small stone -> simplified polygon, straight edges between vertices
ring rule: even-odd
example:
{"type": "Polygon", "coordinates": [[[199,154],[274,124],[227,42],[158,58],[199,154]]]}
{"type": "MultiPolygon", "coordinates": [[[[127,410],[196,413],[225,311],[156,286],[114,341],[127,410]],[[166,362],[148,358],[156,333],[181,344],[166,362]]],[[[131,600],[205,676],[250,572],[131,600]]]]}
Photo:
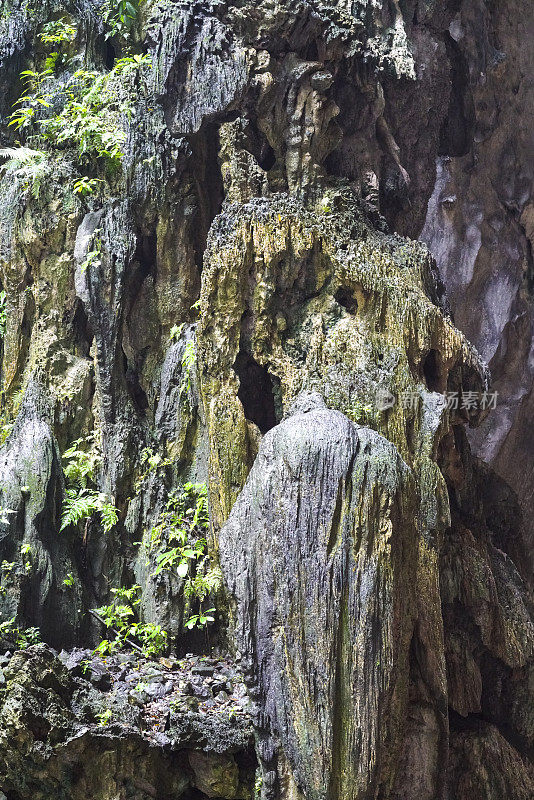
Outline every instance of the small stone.
{"type": "Polygon", "coordinates": [[[193,667],[191,671],[193,675],[208,676],[213,676],[214,672],[214,666],[206,664],[200,664],[193,667]]]}

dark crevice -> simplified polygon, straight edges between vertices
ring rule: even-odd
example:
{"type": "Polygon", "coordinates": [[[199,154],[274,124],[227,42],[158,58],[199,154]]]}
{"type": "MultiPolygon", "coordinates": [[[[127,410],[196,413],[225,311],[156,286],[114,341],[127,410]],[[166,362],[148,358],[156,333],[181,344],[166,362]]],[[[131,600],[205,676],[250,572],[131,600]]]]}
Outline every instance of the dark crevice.
{"type": "Polygon", "coordinates": [[[239,379],[240,385],[238,396],[243,406],[246,419],[257,425],[261,433],[265,433],[274,427],[278,422],[276,413],[275,390],[276,378],[270,375],[266,367],[260,365],[246,351],[240,351],[237,357],[233,367],[239,379]]]}
{"type": "Polygon", "coordinates": [[[355,314],[358,309],[358,302],[352,290],[347,287],[340,287],[335,293],[334,297],[337,303],[346,309],[350,313],[355,314]]]}
{"type": "Polygon", "coordinates": [[[157,271],[157,238],[155,232],[148,235],[140,235],[137,240],[136,250],[128,272],[128,282],[127,291],[132,307],[147,275],[152,274],[155,278],[157,271]]]}
{"type": "Polygon", "coordinates": [[[329,559],[332,555],[336,546],[341,539],[341,527],[343,504],[345,492],[344,491],[344,482],[342,477],[339,477],[338,488],[336,496],[336,503],[331,523],[330,533],[327,548],[327,555],[329,559]]]}
{"type": "Polygon", "coordinates": [[[82,357],[89,357],[90,350],[94,335],[88,319],[86,311],[83,302],[78,298],[76,298],[70,322],[73,337],[77,351],[82,357]]]}
{"type": "Polygon", "coordinates": [[[202,127],[201,131],[194,136],[188,137],[193,155],[191,177],[194,184],[197,203],[196,214],[191,229],[196,265],[200,273],[202,271],[204,254],[209,230],[214,219],[220,213],[224,199],[224,187],[219,160],[220,143],[219,138],[219,124],[210,123],[202,127]]]}
{"type": "Polygon", "coordinates": [[[125,353],[123,352],[123,362],[125,379],[128,392],[136,408],[143,413],[148,409],[149,405],[147,396],[144,390],[142,389],[137,372],[129,363],[125,353]]]}
{"type": "Polygon", "coordinates": [[[425,381],[427,387],[430,392],[440,392],[444,391],[443,378],[440,362],[440,354],[432,348],[425,357],[422,368],[425,381]]]}
{"type": "Polygon", "coordinates": [[[256,159],[258,164],[263,170],[267,172],[271,170],[274,166],[276,162],[276,156],[274,151],[272,147],[271,147],[266,140],[262,145],[262,146],[258,155],[256,159]]]}
{"type": "Polygon", "coordinates": [[[444,40],[450,66],[451,91],[448,112],[443,124],[440,135],[439,155],[458,157],[465,155],[470,151],[472,141],[474,120],[474,107],[469,85],[469,71],[467,62],[460,48],[450,34],[446,33],[444,40]]]}
{"type": "Polygon", "coordinates": [[[103,50],[103,59],[105,67],[109,70],[113,68],[116,57],[116,52],[114,47],[108,38],[105,42],[103,50]]]}

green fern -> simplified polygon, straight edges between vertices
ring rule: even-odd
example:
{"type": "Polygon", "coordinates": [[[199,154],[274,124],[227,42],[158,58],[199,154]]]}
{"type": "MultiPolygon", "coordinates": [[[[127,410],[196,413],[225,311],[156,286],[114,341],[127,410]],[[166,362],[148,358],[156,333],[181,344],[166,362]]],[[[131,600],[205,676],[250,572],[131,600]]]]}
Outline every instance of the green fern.
{"type": "Polygon", "coordinates": [[[63,503],[60,532],[71,525],[75,526],[84,519],[89,519],[98,511],[102,526],[105,533],[109,533],[118,522],[118,510],[109,500],[106,494],[89,489],[74,488],[67,489],[63,503]]]}
{"type": "Polygon", "coordinates": [[[0,149],[0,158],[6,159],[0,167],[0,175],[4,177],[11,176],[18,180],[25,189],[31,189],[32,196],[38,199],[40,194],[42,183],[48,169],[48,164],[47,153],[24,146],[10,147],[0,149]]]}
{"type": "Polygon", "coordinates": [[[60,530],[62,531],[70,525],[76,525],[83,519],[90,518],[98,509],[96,501],[96,493],[89,490],[80,490],[74,488],[67,489],[63,504],[61,524],[60,530]]]}
{"type": "Polygon", "coordinates": [[[102,504],[100,508],[100,516],[103,529],[105,533],[109,533],[118,522],[118,511],[112,504],[108,502],[106,497],[106,500],[102,504]]]}
{"type": "Polygon", "coordinates": [[[62,457],[65,462],[64,473],[67,480],[70,484],[74,484],[82,488],[86,488],[89,482],[94,481],[96,469],[100,463],[101,459],[100,455],[91,448],[93,440],[89,437],[85,439],[80,438],[73,442],[69,448],[64,452],[62,457]],[[90,448],[88,450],[82,449],[82,444],[90,448]]]}

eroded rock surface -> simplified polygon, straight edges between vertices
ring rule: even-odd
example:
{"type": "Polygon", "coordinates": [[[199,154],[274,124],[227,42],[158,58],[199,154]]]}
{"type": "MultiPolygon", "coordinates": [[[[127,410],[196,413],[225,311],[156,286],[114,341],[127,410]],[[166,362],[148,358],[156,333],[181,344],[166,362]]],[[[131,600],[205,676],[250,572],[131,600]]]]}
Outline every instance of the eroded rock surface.
{"type": "Polygon", "coordinates": [[[252,797],[255,764],[250,721],[234,692],[243,697],[231,666],[223,662],[186,659],[165,664],[147,662],[130,655],[102,661],[84,650],[58,656],[45,646],[39,644],[2,660],[0,696],[0,778],[4,792],[10,797],[73,798],[97,797],[106,800],[122,796],[142,800],[146,798],[191,797],[190,790],[198,788],[205,796],[234,800],[252,797]],[[214,700],[212,687],[218,683],[229,689],[226,700],[214,700]],[[196,712],[183,711],[187,704],[196,699],[196,712]]]}

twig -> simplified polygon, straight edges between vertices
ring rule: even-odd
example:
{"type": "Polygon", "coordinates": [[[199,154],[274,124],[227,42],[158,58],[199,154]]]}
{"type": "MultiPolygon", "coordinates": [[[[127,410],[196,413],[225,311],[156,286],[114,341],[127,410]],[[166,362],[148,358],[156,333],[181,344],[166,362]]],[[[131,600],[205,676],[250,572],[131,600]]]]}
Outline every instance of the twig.
{"type": "MultiPolygon", "coordinates": [[[[102,624],[107,628],[111,628],[115,633],[119,634],[119,631],[115,627],[107,625],[103,618],[99,615],[93,610],[89,608],[89,612],[102,624]]],[[[131,646],[144,655],[145,655],[143,649],[129,638],[125,638],[124,641],[131,645],[131,646]]]]}

